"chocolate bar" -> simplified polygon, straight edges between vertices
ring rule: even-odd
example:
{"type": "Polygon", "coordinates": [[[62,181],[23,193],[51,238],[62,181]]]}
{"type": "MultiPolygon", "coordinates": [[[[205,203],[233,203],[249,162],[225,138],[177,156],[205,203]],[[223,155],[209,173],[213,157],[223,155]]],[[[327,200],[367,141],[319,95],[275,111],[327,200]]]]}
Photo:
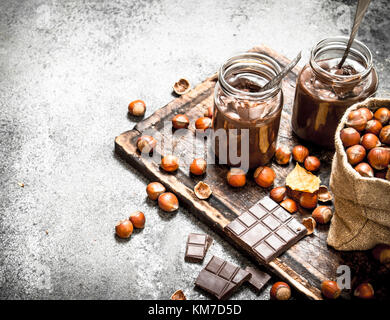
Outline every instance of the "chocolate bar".
{"type": "Polygon", "coordinates": [[[205,257],[206,253],[212,242],[212,238],[211,237],[207,235],[191,233],[188,237],[187,242],[185,256],[185,261],[192,262],[199,262],[203,261],[204,257],[205,257]]]}
{"type": "Polygon", "coordinates": [[[288,212],[277,203],[267,196],[266,196],[248,210],[227,225],[225,229],[234,239],[251,253],[261,262],[266,264],[290,248],[291,246],[304,237],[307,232],[306,228],[288,212]]]}
{"type": "Polygon", "coordinates": [[[195,282],[195,285],[199,287],[213,295],[218,299],[226,299],[238,288],[251,277],[251,274],[243,269],[215,256],[213,256],[204,269],[202,269],[195,282]]]}
{"type": "Polygon", "coordinates": [[[263,287],[271,278],[272,277],[268,274],[255,268],[247,266],[245,270],[251,274],[251,276],[249,280],[248,281],[254,288],[258,293],[263,287]]]}

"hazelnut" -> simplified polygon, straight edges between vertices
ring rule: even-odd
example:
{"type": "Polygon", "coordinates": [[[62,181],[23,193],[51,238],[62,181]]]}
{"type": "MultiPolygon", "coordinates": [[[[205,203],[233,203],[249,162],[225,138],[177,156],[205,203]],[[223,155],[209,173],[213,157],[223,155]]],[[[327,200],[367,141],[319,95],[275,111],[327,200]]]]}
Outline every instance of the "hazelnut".
{"type": "Polygon", "coordinates": [[[179,162],[178,157],[177,157],[173,155],[168,155],[164,157],[163,157],[161,161],[161,168],[166,171],[168,172],[172,172],[177,170],[179,166],[179,162]]]}
{"type": "Polygon", "coordinates": [[[386,174],[385,179],[389,181],[390,181],[390,166],[389,166],[387,171],[386,174]]]}
{"type": "Polygon", "coordinates": [[[316,221],[311,217],[307,217],[309,218],[305,218],[302,220],[302,224],[306,227],[307,231],[307,235],[313,234],[314,231],[316,226],[316,221]]]}
{"type": "Polygon", "coordinates": [[[360,133],[356,130],[353,128],[343,128],[340,133],[340,137],[344,146],[345,147],[349,147],[354,145],[359,144],[360,140],[360,133]]]}
{"type": "Polygon", "coordinates": [[[322,293],[326,298],[331,299],[336,299],[340,296],[341,292],[336,282],[334,281],[327,280],[322,282],[321,289],[322,293]]]}
{"type": "Polygon", "coordinates": [[[332,195],[329,191],[326,185],[321,185],[317,193],[318,199],[318,201],[323,202],[327,202],[333,200],[333,196],[332,195]]]}
{"type": "Polygon", "coordinates": [[[213,107],[211,106],[209,106],[206,110],[204,114],[204,117],[207,117],[212,118],[213,116],[213,107]]]}
{"type": "Polygon", "coordinates": [[[320,224],[324,224],[328,223],[331,219],[333,214],[331,208],[327,206],[319,206],[312,212],[312,216],[315,221],[320,224]]]}
{"type": "Polygon", "coordinates": [[[376,135],[380,135],[379,134],[383,126],[382,125],[378,120],[374,119],[370,120],[367,123],[365,130],[368,133],[372,133],[376,135]]]}
{"type": "Polygon", "coordinates": [[[354,296],[355,296],[362,299],[372,299],[374,296],[374,290],[371,284],[366,282],[367,283],[361,283],[354,291],[354,296]]]}
{"type": "Polygon", "coordinates": [[[370,165],[364,162],[360,162],[354,169],[363,177],[374,177],[374,171],[370,165]]]}
{"type": "Polygon", "coordinates": [[[155,148],[157,144],[157,140],[151,136],[145,135],[146,136],[141,136],[141,137],[137,139],[137,146],[138,150],[142,153],[149,153],[155,148]]]}
{"type": "Polygon", "coordinates": [[[184,78],[180,78],[173,86],[173,91],[178,95],[183,95],[189,92],[191,88],[191,86],[188,80],[184,78]]]}
{"type": "Polygon", "coordinates": [[[383,128],[380,132],[379,136],[380,140],[382,143],[390,145],[390,125],[388,125],[384,127],[383,128]]]}
{"type": "Polygon", "coordinates": [[[357,130],[358,131],[363,131],[365,128],[367,123],[367,119],[361,114],[359,110],[355,110],[350,112],[347,119],[347,123],[346,123],[348,127],[351,127],[357,130]]]}
{"type": "Polygon", "coordinates": [[[387,149],[380,147],[376,147],[372,149],[371,149],[367,157],[369,163],[374,169],[378,170],[382,170],[387,168],[390,163],[390,151],[387,149]]]}
{"type": "Polygon", "coordinates": [[[366,107],[361,107],[363,108],[359,108],[358,111],[359,111],[361,115],[363,115],[366,119],[368,121],[374,118],[372,117],[374,116],[372,111],[366,107]]]}
{"type": "Polygon", "coordinates": [[[276,282],[272,287],[270,291],[270,295],[271,299],[278,300],[289,300],[291,296],[291,290],[288,284],[284,282],[276,282]]]}
{"type": "Polygon", "coordinates": [[[356,145],[349,147],[346,151],[348,161],[351,165],[355,165],[363,161],[366,155],[366,151],[364,147],[360,145],[356,145]]]}
{"type": "Polygon", "coordinates": [[[275,153],[275,159],[278,164],[283,165],[288,164],[290,160],[291,156],[291,152],[287,146],[281,146],[279,147],[278,147],[275,153]]]}
{"type": "Polygon", "coordinates": [[[380,244],[376,246],[375,246],[373,250],[372,251],[374,258],[383,264],[389,264],[390,262],[390,245],[384,244],[380,244]]]}
{"type": "Polygon", "coordinates": [[[371,133],[367,133],[363,135],[361,139],[361,144],[366,150],[370,150],[381,145],[381,144],[377,136],[371,133]]]}
{"type": "Polygon", "coordinates": [[[179,129],[188,128],[189,124],[189,119],[186,115],[182,114],[177,114],[172,120],[172,125],[174,129],[179,129]]]}
{"type": "Polygon", "coordinates": [[[379,108],[374,114],[374,118],[379,121],[383,125],[387,124],[387,123],[390,119],[390,110],[384,107],[383,108],[379,108]]]}
{"type": "Polygon", "coordinates": [[[146,105],[144,101],[140,100],[134,100],[136,101],[132,101],[128,106],[128,110],[131,115],[136,116],[143,116],[145,113],[146,109],[146,105]]]}
{"type": "Polygon", "coordinates": [[[202,158],[196,158],[198,159],[194,159],[190,166],[190,172],[195,175],[201,175],[205,173],[207,168],[207,161],[202,158]]]}
{"type": "Polygon", "coordinates": [[[203,130],[205,130],[211,127],[212,121],[209,117],[202,117],[198,119],[197,119],[195,123],[195,125],[196,129],[203,130]]]}
{"type": "Polygon", "coordinates": [[[301,145],[298,145],[293,148],[292,153],[294,160],[300,163],[303,163],[306,158],[309,154],[309,150],[305,147],[301,145]]]}
{"type": "Polygon", "coordinates": [[[276,175],[273,169],[269,167],[264,166],[260,166],[255,170],[254,175],[255,182],[260,186],[264,188],[270,187],[273,183],[276,176],[276,175]]]}
{"type": "Polygon", "coordinates": [[[208,199],[211,196],[212,192],[210,186],[202,181],[199,181],[194,188],[194,192],[197,197],[202,200],[208,199]]]}
{"type": "Polygon", "coordinates": [[[276,202],[279,203],[284,200],[285,197],[287,192],[286,187],[284,187],[280,186],[282,187],[277,187],[272,189],[270,193],[270,197],[276,202]]]}
{"type": "Polygon", "coordinates": [[[227,180],[229,185],[235,187],[241,187],[245,185],[246,183],[246,175],[244,171],[238,168],[231,168],[228,173],[227,176],[227,180]]]}
{"type": "Polygon", "coordinates": [[[171,299],[172,300],[186,300],[186,297],[182,290],[178,290],[172,294],[171,299]]]}
{"type": "Polygon", "coordinates": [[[319,159],[317,157],[313,156],[307,156],[304,162],[304,167],[309,171],[317,171],[319,168],[321,164],[319,159]]]}
{"type": "Polygon", "coordinates": [[[284,208],[289,212],[292,213],[294,213],[298,211],[298,207],[297,204],[294,200],[290,199],[285,199],[279,204],[284,208]]]}
{"type": "Polygon", "coordinates": [[[148,197],[152,200],[157,200],[157,199],[160,195],[166,191],[166,189],[161,183],[157,182],[153,182],[147,185],[146,191],[148,195],[148,197]]]}
{"type": "Polygon", "coordinates": [[[135,211],[137,212],[132,213],[129,218],[131,222],[135,228],[140,228],[138,229],[144,228],[145,222],[145,217],[144,213],[140,211],[135,211]]]}
{"type": "Polygon", "coordinates": [[[308,209],[313,209],[317,206],[318,198],[317,194],[313,193],[303,192],[300,197],[299,203],[303,208],[308,209]]]}
{"type": "Polygon", "coordinates": [[[177,198],[174,194],[170,192],[168,192],[161,194],[158,198],[158,202],[159,206],[163,211],[170,212],[176,211],[179,207],[179,203],[177,198]]]}
{"type": "Polygon", "coordinates": [[[119,237],[124,239],[130,237],[133,231],[133,225],[131,221],[127,219],[120,221],[116,226],[115,228],[116,234],[119,237]]]}

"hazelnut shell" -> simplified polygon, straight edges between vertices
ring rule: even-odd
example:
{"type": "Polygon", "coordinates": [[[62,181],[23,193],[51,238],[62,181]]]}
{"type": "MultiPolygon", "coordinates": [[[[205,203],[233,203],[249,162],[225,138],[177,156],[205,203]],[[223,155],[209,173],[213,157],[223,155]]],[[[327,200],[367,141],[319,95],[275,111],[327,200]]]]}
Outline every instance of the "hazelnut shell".
{"type": "Polygon", "coordinates": [[[212,192],[211,187],[207,184],[202,181],[201,181],[197,183],[194,188],[194,192],[197,197],[202,200],[208,199],[211,196],[212,192]]]}
{"type": "Polygon", "coordinates": [[[180,78],[173,86],[173,91],[178,95],[183,95],[187,93],[191,90],[191,86],[189,81],[187,79],[183,78],[180,78]]]}
{"type": "Polygon", "coordinates": [[[171,300],[187,300],[185,295],[183,291],[182,290],[178,290],[174,292],[171,297],[171,300]]]}

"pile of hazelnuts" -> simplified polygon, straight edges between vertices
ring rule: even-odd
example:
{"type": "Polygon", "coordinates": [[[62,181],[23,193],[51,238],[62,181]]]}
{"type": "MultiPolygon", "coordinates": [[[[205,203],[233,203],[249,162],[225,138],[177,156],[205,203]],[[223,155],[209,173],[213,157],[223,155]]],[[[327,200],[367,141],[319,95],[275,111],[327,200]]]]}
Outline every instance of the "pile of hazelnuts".
{"type": "MultiPolygon", "coordinates": [[[[326,186],[321,186],[319,191],[316,193],[298,192],[291,190],[284,186],[280,186],[271,190],[270,197],[291,213],[294,213],[298,211],[300,207],[308,210],[312,210],[312,216],[303,221],[308,230],[309,234],[313,232],[316,225],[316,223],[325,224],[329,222],[333,214],[331,208],[328,206],[323,205],[317,206],[319,201],[324,202],[330,201],[332,198],[326,186]],[[289,199],[288,195],[292,196],[289,199]]],[[[305,146],[297,145],[291,151],[285,146],[281,146],[276,150],[275,157],[277,163],[283,165],[288,164],[292,155],[293,159],[304,166],[306,170],[313,172],[318,171],[321,165],[320,161],[317,157],[309,155],[309,150],[305,146]]]]}
{"type": "Polygon", "coordinates": [[[356,110],[351,111],[348,116],[345,128],[341,130],[340,135],[341,140],[345,148],[348,161],[361,176],[366,177],[375,177],[390,180],[390,112],[389,108],[382,107],[373,112],[365,106],[356,110]]]}
{"type": "MultiPolygon", "coordinates": [[[[163,211],[168,212],[176,211],[179,207],[179,203],[177,198],[172,192],[167,192],[164,186],[158,182],[153,182],[148,185],[146,190],[149,198],[152,200],[157,200],[159,206],[163,211]]],[[[157,141],[154,137],[147,135],[143,135],[137,139],[137,149],[142,153],[149,153],[153,151],[157,145],[157,141]]],[[[179,167],[179,158],[174,155],[166,155],[162,158],[160,166],[163,171],[171,173],[177,171],[179,167]]],[[[211,127],[212,123],[212,108],[210,107],[205,110],[204,116],[196,120],[195,124],[195,128],[199,130],[205,130],[211,127]]],[[[190,170],[191,174],[198,176],[205,174],[207,167],[207,162],[202,158],[198,158],[193,160],[190,166],[190,170]]],[[[172,125],[174,129],[185,129],[189,127],[190,121],[187,115],[183,114],[176,114],[172,120],[172,125]]],[[[204,191],[206,184],[202,184],[202,193],[209,193],[209,190],[204,191]]]]}

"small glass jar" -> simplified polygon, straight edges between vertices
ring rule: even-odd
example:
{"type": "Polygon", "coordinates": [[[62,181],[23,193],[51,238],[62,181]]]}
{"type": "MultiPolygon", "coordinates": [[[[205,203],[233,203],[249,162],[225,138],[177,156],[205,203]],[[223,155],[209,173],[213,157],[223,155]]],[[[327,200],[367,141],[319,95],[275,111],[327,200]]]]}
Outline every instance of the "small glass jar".
{"type": "Polygon", "coordinates": [[[355,40],[352,45],[348,56],[341,69],[337,67],[344,53],[348,41],[348,37],[335,37],[322,40],[312,49],[309,63],[303,68],[298,76],[292,118],[292,129],[301,138],[327,148],[334,148],[334,137],[338,123],[348,107],[375,94],[378,86],[378,77],[372,63],[372,56],[370,51],[362,42],[355,40]]]}
{"type": "Polygon", "coordinates": [[[227,140],[215,138],[215,146],[214,150],[219,159],[220,165],[222,158],[227,160],[227,165],[253,168],[268,163],[274,155],[278,133],[283,102],[283,95],[280,82],[266,91],[261,91],[262,87],[277,74],[282,71],[279,64],[272,58],[263,54],[255,53],[244,53],[233,57],[226,61],[219,70],[218,81],[215,88],[214,103],[213,129],[216,134],[221,129],[226,131],[227,140]],[[233,148],[233,141],[237,152],[237,156],[242,158],[241,162],[246,157],[248,164],[237,163],[230,155],[229,149],[233,148]],[[245,149],[241,150],[243,138],[248,138],[247,155],[245,149]],[[246,128],[246,135],[242,134],[246,128]]]}

